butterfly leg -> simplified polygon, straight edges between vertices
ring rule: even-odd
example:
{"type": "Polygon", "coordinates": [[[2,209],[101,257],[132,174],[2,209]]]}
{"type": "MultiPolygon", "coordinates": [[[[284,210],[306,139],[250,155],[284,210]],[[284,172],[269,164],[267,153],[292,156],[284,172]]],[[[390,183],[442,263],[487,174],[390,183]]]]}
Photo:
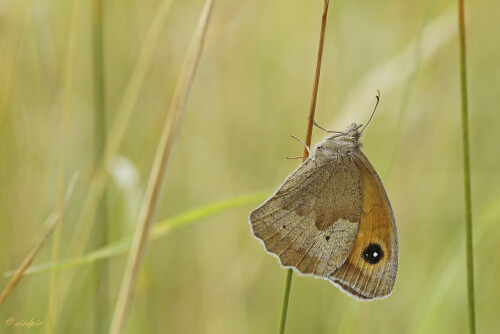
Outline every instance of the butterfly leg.
{"type": "Polygon", "coordinates": [[[315,159],[311,154],[311,152],[309,146],[305,144],[302,140],[295,136],[291,134],[290,135],[291,137],[297,140],[302,143],[305,147],[309,154],[309,157],[310,155],[312,161],[315,161],[315,159]]]}

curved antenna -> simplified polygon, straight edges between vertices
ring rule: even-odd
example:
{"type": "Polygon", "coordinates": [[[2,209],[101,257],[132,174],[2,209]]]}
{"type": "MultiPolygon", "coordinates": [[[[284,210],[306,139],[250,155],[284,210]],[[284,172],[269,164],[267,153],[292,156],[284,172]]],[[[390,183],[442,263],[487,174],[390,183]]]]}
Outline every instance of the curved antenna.
{"type": "Polygon", "coordinates": [[[361,133],[363,132],[366,127],[370,122],[375,112],[380,100],[380,92],[381,91],[377,90],[376,100],[377,99],[375,106],[369,119],[365,126],[364,126],[360,132],[361,133]]]}

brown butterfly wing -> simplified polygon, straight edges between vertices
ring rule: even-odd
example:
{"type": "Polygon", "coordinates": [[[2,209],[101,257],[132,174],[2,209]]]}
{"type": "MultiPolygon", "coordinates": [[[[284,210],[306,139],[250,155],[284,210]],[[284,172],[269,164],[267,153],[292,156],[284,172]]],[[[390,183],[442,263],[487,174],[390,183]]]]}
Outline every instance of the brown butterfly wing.
{"type": "Polygon", "coordinates": [[[397,272],[398,258],[397,232],[391,206],[383,186],[375,170],[364,154],[358,148],[354,152],[354,162],[359,172],[362,192],[362,212],[359,232],[353,250],[341,267],[328,276],[331,281],[349,294],[359,299],[368,300],[387,297],[392,292],[397,272]]]}
{"type": "Polygon", "coordinates": [[[330,155],[318,153],[315,161],[308,159],[294,172],[288,177],[280,188],[264,203],[250,214],[249,221],[255,237],[261,240],[268,252],[278,257],[282,266],[294,268],[300,274],[320,276],[324,278],[343,263],[353,248],[358,231],[361,212],[361,198],[359,174],[352,161],[344,155],[335,159],[330,155]]]}

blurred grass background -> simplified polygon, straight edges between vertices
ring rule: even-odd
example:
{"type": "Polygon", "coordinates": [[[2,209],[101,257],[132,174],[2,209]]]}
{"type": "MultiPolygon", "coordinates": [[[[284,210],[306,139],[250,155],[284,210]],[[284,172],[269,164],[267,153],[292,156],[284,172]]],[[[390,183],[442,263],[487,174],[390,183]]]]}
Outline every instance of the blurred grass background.
{"type": "MultiPolygon", "coordinates": [[[[378,171],[390,197],[398,227],[400,250],[399,273],[393,293],[388,299],[363,304],[346,296],[325,281],[298,277],[293,280],[286,333],[463,333],[467,328],[458,50],[455,2],[450,0],[411,2],[384,0],[375,3],[339,0],[330,5],[316,120],[327,128],[342,130],[351,122],[365,123],[373,106],[376,89],[382,90],[381,104],[374,119],[363,135],[364,151],[378,171]]],[[[189,99],[184,122],[166,178],[156,220],[162,220],[194,208],[255,191],[266,190],[270,194],[298,164],[282,157],[302,154],[302,146],[287,135],[304,136],[323,1],[297,2],[220,0],[216,4],[199,68],[189,99]]],[[[67,182],[76,169],[81,173],[60,228],[59,260],[68,258],[75,243],[87,245],[77,255],[87,254],[97,247],[92,235],[75,234],[89,192],[94,168],[94,94],[91,1],[0,0],[0,271],[16,268],[48,228],[41,223],[56,206],[60,189],[58,163],[61,119],[67,111],[65,178],[67,182]]],[[[154,241],[147,251],[126,333],[269,333],[277,329],[285,272],[251,235],[246,218],[257,202],[196,223],[154,241]]],[[[131,117],[115,157],[108,167],[106,226],[110,243],[132,234],[163,123],[187,48],[204,1],[104,0],[103,30],[105,89],[108,130],[114,127],[120,111],[130,107],[131,117]],[[143,80],[135,73],[144,68],[143,80]]],[[[498,239],[500,232],[500,155],[497,134],[500,117],[497,98],[500,85],[500,48],[497,25],[498,1],[482,0],[466,3],[474,228],[477,328],[479,333],[495,333],[498,329],[500,258],[498,239]]],[[[106,300],[111,315],[123,274],[126,255],[109,258],[108,277],[99,277],[91,264],[51,273],[57,277],[57,295],[50,288],[50,272],[25,277],[0,308],[0,332],[19,333],[27,329],[5,328],[3,322],[9,317],[51,322],[48,304],[51,296],[57,301],[52,325],[28,329],[34,332],[93,333],[108,327],[97,321],[96,300],[106,300]],[[104,278],[109,286],[104,297],[95,285],[104,278]]],[[[51,262],[52,239],[35,260],[36,264],[51,262]]],[[[315,130],[313,143],[325,135],[315,130]]],[[[95,220],[84,221],[92,229],[95,220]]]]}

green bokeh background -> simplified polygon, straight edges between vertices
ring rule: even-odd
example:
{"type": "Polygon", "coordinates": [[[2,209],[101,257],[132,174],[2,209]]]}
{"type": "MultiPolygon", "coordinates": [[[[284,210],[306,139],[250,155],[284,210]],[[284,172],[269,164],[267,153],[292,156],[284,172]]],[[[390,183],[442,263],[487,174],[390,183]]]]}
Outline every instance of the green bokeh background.
{"type": "MultiPolygon", "coordinates": [[[[363,123],[370,116],[377,88],[383,93],[378,111],[363,135],[364,151],[380,175],[390,198],[398,227],[399,245],[399,271],[393,294],[385,300],[363,303],[350,298],[325,281],[294,276],[288,314],[287,333],[465,333],[467,328],[461,128],[456,6],[454,1],[339,1],[330,3],[316,120],[327,128],[342,130],[351,122],[363,123]]],[[[302,146],[287,135],[304,137],[323,1],[219,0],[215,6],[203,54],[168,170],[156,217],[161,220],[192,208],[263,189],[270,194],[299,163],[283,159],[302,153],[302,146]]],[[[0,271],[16,268],[48,229],[43,220],[54,210],[60,191],[58,161],[62,119],[67,112],[65,184],[76,170],[81,172],[61,226],[35,260],[35,264],[50,262],[55,240],[59,240],[59,260],[68,258],[74,242],[86,244],[83,255],[98,247],[93,233],[86,237],[74,234],[87,197],[94,167],[94,103],[91,1],[43,0],[4,0],[0,4],[0,271]]],[[[285,272],[251,235],[246,218],[255,203],[188,226],[150,244],[143,264],[126,333],[271,333],[277,331],[285,272]]],[[[172,0],[164,19],[154,19],[169,0],[105,0],[103,15],[107,122],[111,130],[123,105],[132,107],[132,115],[115,160],[108,168],[106,227],[109,243],[133,232],[158,140],[187,49],[204,2],[172,0]],[[137,66],[147,66],[143,82],[127,90],[137,66]],[[151,29],[159,33],[153,49],[144,51],[151,29]],[[145,52],[147,61],[141,61],[140,52],[145,52]],[[138,94],[135,103],[127,100],[138,94]]],[[[477,326],[478,333],[495,333],[499,331],[500,289],[500,169],[499,128],[500,49],[498,23],[500,1],[480,0],[466,3],[477,326]]],[[[93,333],[108,327],[123,275],[127,255],[110,258],[107,277],[99,275],[94,264],[51,273],[57,277],[57,290],[50,290],[51,272],[24,277],[0,308],[0,333],[93,333]],[[8,328],[2,323],[10,317],[40,320],[48,323],[40,328],[8,328]],[[108,281],[107,294],[98,293],[95,282],[108,281]],[[55,313],[49,313],[49,300],[56,301],[55,313]],[[106,315],[96,305],[105,303],[106,315]]],[[[313,143],[325,134],[315,129],[313,143]]]]}

